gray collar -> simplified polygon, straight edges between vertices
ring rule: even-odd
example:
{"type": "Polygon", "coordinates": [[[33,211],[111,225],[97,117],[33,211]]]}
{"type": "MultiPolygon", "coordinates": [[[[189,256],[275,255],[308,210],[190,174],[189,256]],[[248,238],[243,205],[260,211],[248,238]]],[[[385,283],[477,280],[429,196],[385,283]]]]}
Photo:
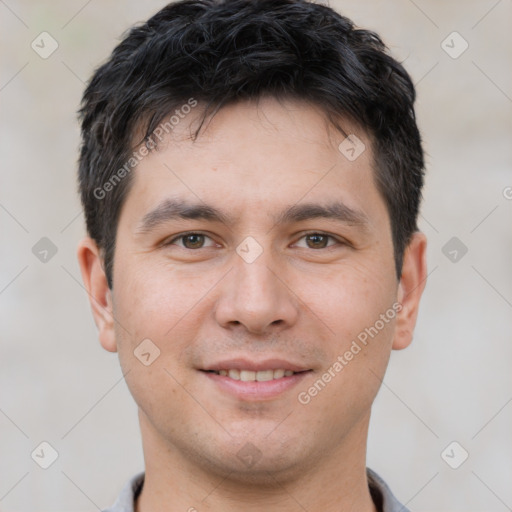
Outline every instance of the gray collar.
{"type": "MultiPolygon", "coordinates": [[[[379,512],[410,512],[407,508],[399,503],[383,479],[371,469],[367,468],[367,474],[371,495],[376,505],[379,512]]],[[[125,485],[113,506],[102,512],[134,512],[134,502],[142,489],[145,473],[141,472],[132,477],[125,485]]]]}

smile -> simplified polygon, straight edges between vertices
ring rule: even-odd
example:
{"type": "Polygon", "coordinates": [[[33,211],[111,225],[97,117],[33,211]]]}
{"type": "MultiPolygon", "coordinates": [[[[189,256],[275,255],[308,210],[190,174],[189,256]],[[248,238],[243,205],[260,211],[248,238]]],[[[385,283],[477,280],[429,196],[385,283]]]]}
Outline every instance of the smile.
{"type": "Polygon", "coordinates": [[[211,372],[221,376],[224,376],[234,380],[246,382],[262,382],[280,379],[284,377],[289,377],[296,373],[291,370],[279,369],[272,369],[256,371],[251,370],[229,369],[224,370],[222,369],[217,371],[212,370],[211,372]]]}

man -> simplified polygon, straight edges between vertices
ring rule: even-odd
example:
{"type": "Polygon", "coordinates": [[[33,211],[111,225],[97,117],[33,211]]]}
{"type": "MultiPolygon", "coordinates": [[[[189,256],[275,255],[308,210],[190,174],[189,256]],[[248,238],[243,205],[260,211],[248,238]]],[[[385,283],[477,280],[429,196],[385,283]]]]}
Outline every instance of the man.
{"type": "Polygon", "coordinates": [[[78,258],[103,348],[118,353],[124,376],[138,407],[146,470],[129,481],[111,511],[162,512],[187,511],[404,511],[382,479],[365,466],[366,444],[371,406],[383,378],[391,350],[404,348],[410,344],[426,276],[425,238],[416,225],[423,181],[423,152],[413,110],[415,92],[409,76],[374,33],[359,29],[327,6],[296,0],[193,0],[169,4],[147,22],[131,30],[93,76],[84,95],[81,112],[83,141],[79,165],[80,190],[89,234],[79,245],[78,258]]]}

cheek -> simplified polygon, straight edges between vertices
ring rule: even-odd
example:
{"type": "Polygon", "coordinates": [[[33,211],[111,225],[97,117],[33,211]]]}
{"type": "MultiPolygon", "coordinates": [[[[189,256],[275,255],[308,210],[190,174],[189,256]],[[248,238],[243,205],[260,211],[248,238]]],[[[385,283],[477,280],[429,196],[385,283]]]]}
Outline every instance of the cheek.
{"type": "Polygon", "coordinates": [[[150,257],[141,256],[128,261],[119,260],[116,288],[116,315],[134,340],[142,339],[146,337],[161,341],[172,334],[173,330],[192,308],[197,296],[202,291],[198,287],[200,280],[196,283],[185,282],[171,269],[156,262],[150,257]]]}
{"type": "MultiPolygon", "coordinates": [[[[389,271],[385,271],[380,267],[370,262],[366,264],[359,262],[355,264],[340,265],[338,269],[328,274],[303,281],[302,287],[304,300],[308,306],[330,329],[328,330],[334,339],[339,340],[339,348],[357,337],[359,333],[372,326],[379,320],[381,314],[385,314],[392,306],[396,298],[397,286],[395,276],[389,271]]],[[[379,325],[383,335],[390,337],[392,329],[392,322],[388,321],[384,326],[379,325]]],[[[394,316],[390,312],[388,316],[394,316]]]]}
{"type": "Polygon", "coordinates": [[[355,416],[364,414],[377,393],[389,359],[393,337],[396,314],[396,280],[394,274],[372,263],[357,262],[357,264],[347,265],[332,274],[326,279],[317,279],[314,286],[309,283],[306,294],[310,299],[308,305],[329,328],[325,348],[328,355],[328,360],[325,368],[314,377],[313,388],[301,389],[305,401],[312,399],[306,410],[322,414],[322,408],[336,407],[331,411],[337,421],[344,422],[343,415],[350,410],[355,416]]]}
{"type": "Polygon", "coordinates": [[[191,292],[185,287],[173,280],[170,272],[166,273],[156,268],[149,258],[119,259],[114,290],[114,312],[116,319],[115,329],[120,363],[128,387],[136,403],[151,421],[157,424],[168,414],[178,416],[183,399],[183,390],[179,383],[183,381],[183,377],[177,370],[176,363],[180,358],[186,345],[187,337],[182,330],[186,325],[187,313],[191,308],[191,292]],[[162,407],[164,397],[166,407],[162,407]]]}
{"type": "Polygon", "coordinates": [[[305,412],[314,417],[323,417],[332,426],[329,435],[337,435],[337,432],[345,432],[356,420],[361,418],[366,414],[378,391],[389,359],[393,337],[396,314],[394,280],[389,280],[387,286],[381,281],[380,285],[373,284],[377,276],[367,269],[356,272],[352,269],[346,274],[340,274],[325,287],[324,293],[316,293],[309,306],[329,327],[327,340],[325,346],[328,357],[325,367],[316,373],[315,377],[299,390],[302,394],[297,397],[305,412]]]}
{"type": "MultiPolygon", "coordinates": [[[[123,371],[133,369],[133,374],[129,377],[135,382],[137,378],[143,379],[147,388],[153,386],[153,377],[155,369],[167,370],[181,382],[187,379],[190,365],[189,348],[198,337],[201,327],[211,313],[210,293],[220,278],[215,272],[200,272],[173,268],[168,262],[141,256],[140,258],[126,259],[118,265],[117,285],[115,290],[114,311],[117,320],[116,327],[116,338],[119,356],[123,371]],[[157,355],[150,367],[151,371],[147,371],[136,357],[149,352],[151,354],[142,358],[153,360],[153,352],[157,355]]],[[[155,390],[163,386],[167,389],[174,389],[180,385],[167,374],[158,374],[154,379],[155,390]]]]}

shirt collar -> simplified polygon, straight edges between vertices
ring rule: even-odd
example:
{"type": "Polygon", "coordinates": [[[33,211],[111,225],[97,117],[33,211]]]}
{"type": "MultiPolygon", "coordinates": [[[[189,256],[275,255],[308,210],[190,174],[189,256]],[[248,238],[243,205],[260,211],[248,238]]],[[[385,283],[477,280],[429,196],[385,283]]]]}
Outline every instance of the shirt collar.
{"type": "MultiPolygon", "coordinates": [[[[371,496],[375,503],[379,512],[410,512],[405,506],[401,505],[399,501],[395,498],[385,481],[376,473],[367,467],[367,474],[371,496]]],[[[145,473],[141,472],[132,477],[126,484],[112,507],[102,512],[134,512],[134,503],[141,491],[143,486],[145,473]]]]}

